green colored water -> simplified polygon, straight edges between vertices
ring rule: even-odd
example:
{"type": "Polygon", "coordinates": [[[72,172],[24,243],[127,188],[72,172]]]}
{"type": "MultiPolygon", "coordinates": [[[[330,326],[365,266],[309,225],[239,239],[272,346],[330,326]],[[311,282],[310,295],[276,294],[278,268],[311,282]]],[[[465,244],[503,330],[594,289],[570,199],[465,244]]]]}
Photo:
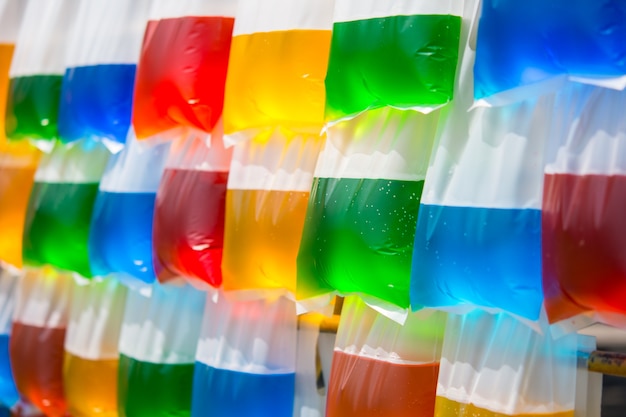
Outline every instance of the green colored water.
{"type": "Polygon", "coordinates": [[[409,288],[413,245],[423,181],[405,181],[374,179],[316,178],[313,184],[298,259],[298,298],[307,298],[335,289],[343,293],[361,293],[371,295],[404,308],[409,307],[409,288]]]}
{"type": "Polygon", "coordinates": [[[119,417],[185,417],[190,416],[191,408],[194,363],[186,364],[160,364],[140,361],[124,355],[120,355],[118,379],[118,409],[119,417]]]}
{"type": "Polygon", "coordinates": [[[73,271],[87,277],[91,276],[88,254],[88,239],[93,207],[98,190],[98,183],[45,183],[36,181],[31,192],[25,225],[23,240],[23,256],[25,264],[36,265],[50,264],[64,270],[73,271]]]}
{"type": "Polygon", "coordinates": [[[452,99],[455,75],[458,57],[461,22],[460,16],[442,15],[415,15],[411,16],[397,16],[334,23],[328,70],[326,77],[326,119],[330,121],[357,114],[365,110],[387,106],[406,108],[444,104],[452,99]]]}
{"type": "Polygon", "coordinates": [[[63,75],[33,75],[31,76],[15,77],[10,80],[9,93],[7,99],[5,128],[7,137],[12,140],[29,139],[45,139],[52,140],[58,137],[57,123],[63,75]]]}

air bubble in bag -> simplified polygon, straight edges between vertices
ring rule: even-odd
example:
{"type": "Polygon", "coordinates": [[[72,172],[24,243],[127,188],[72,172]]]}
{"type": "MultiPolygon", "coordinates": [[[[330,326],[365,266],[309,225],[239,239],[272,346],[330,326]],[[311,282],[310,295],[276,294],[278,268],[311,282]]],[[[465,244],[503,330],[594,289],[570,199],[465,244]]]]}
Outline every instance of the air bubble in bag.
{"type": "Polygon", "coordinates": [[[163,285],[155,283],[149,287],[129,289],[125,309],[119,347],[120,355],[118,377],[118,413],[120,417],[149,417],[190,416],[195,353],[201,326],[206,294],[187,285],[183,286],[163,285]]]}
{"type": "Polygon", "coordinates": [[[65,56],[67,41],[73,29],[80,0],[57,0],[55,1],[28,1],[17,40],[15,52],[10,72],[10,82],[7,101],[5,130],[8,138],[12,140],[28,139],[37,140],[54,140],[58,138],[58,116],[62,81],[65,70],[65,56]]]}
{"type": "Polygon", "coordinates": [[[542,324],[542,332],[538,332],[507,314],[492,314],[478,310],[464,315],[450,314],[447,321],[440,366],[435,413],[435,417],[573,417],[575,405],[578,335],[573,333],[554,340],[545,320],[542,324]]]}
{"type": "Polygon", "coordinates": [[[328,60],[332,26],[333,0],[239,0],[230,52],[224,107],[224,130],[227,136],[234,140],[253,137],[262,132],[268,133],[278,128],[297,134],[318,134],[322,128],[325,97],[324,82],[328,60]]]}
{"type": "Polygon", "coordinates": [[[62,83],[58,127],[61,140],[67,142],[87,138],[103,140],[119,144],[125,143],[131,119],[132,103],[136,66],[140,53],[142,38],[147,21],[151,0],[91,0],[80,2],[73,31],[67,42],[66,67],[62,83]]]}
{"type": "Polygon", "coordinates": [[[49,264],[63,270],[76,272],[85,277],[90,277],[92,273],[88,255],[88,240],[93,207],[98,191],[99,183],[106,166],[110,153],[102,144],[84,140],[66,144],[56,143],[51,153],[43,157],[35,175],[35,182],[30,197],[23,235],[23,255],[25,265],[38,266],[49,264]]]}
{"type": "Polygon", "coordinates": [[[75,279],[65,341],[64,376],[64,385],[69,415],[79,417],[117,417],[117,380],[119,355],[118,344],[125,303],[126,289],[116,279],[94,280],[75,279]]]}
{"type": "Polygon", "coordinates": [[[327,417],[372,416],[388,415],[407,417],[432,417],[434,408],[437,378],[446,317],[445,313],[427,310],[409,314],[404,325],[395,322],[372,309],[356,296],[350,296],[345,299],[338,331],[328,389],[327,417]]]}
{"type": "Polygon", "coordinates": [[[226,76],[237,0],[153,0],[150,21],[146,29],[142,51],[137,70],[133,109],[133,124],[138,138],[142,139],[180,127],[209,133],[214,129],[222,114],[226,76]]]}
{"type": "Polygon", "coordinates": [[[297,298],[302,301],[330,294],[334,289],[342,294],[357,293],[389,309],[407,309],[409,305],[409,287],[415,228],[424,180],[438,121],[438,111],[428,115],[387,108],[370,111],[328,128],[326,141],[316,166],[298,258],[297,298]]]}
{"type": "Polygon", "coordinates": [[[17,271],[5,269],[0,266],[0,405],[9,408],[16,404],[19,398],[11,367],[9,351],[12,322],[16,301],[18,282],[20,275],[17,271]]]}
{"type": "Polygon", "coordinates": [[[153,254],[153,222],[156,194],[169,150],[169,143],[149,144],[138,142],[131,134],[124,149],[110,158],[107,168],[102,178],[94,205],[89,238],[89,258],[93,275],[104,276],[115,272],[119,280],[137,280],[147,283],[154,281],[160,268],[153,254]]]}
{"type": "Polygon", "coordinates": [[[219,287],[223,281],[221,268],[225,225],[226,190],[233,148],[224,148],[220,122],[211,135],[195,134],[181,137],[173,142],[156,198],[154,218],[154,251],[165,271],[159,279],[163,282],[168,280],[171,275],[182,276],[195,286],[203,288],[208,286],[219,287]]]}
{"type": "Polygon", "coordinates": [[[450,101],[453,96],[454,79],[457,63],[463,1],[444,1],[412,0],[401,2],[382,2],[374,0],[336,0],[328,70],[325,81],[326,89],[326,120],[331,122],[356,116],[364,111],[387,106],[402,109],[411,109],[427,112],[450,101]]]}
{"type": "Polygon", "coordinates": [[[209,296],[206,304],[201,336],[198,345],[194,375],[192,416],[232,417],[292,417],[294,405],[294,395],[297,325],[295,303],[285,297],[243,301],[229,300],[224,293],[218,293],[217,297],[209,296]]]}
{"type": "Polygon", "coordinates": [[[64,345],[73,285],[73,278],[67,274],[59,273],[48,267],[37,269],[26,269],[18,284],[15,312],[11,331],[10,348],[11,367],[13,371],[16,384],[22,401],[32,404],[47,416],[52,417],[67,416],[67,403],[65,395],[63,376],[64,345]]]}

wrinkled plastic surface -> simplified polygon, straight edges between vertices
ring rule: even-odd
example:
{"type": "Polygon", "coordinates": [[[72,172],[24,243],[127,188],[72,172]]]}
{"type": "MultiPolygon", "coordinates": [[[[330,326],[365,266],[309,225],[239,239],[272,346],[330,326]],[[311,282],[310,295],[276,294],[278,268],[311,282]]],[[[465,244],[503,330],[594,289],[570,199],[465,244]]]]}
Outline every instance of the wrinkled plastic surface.
{"type": "Polygon", "coordinates": [[[226,189],[233,148],[225,149],[222,140],[222,135],[215,132],[211,137],[200,136],[182,137],[173,143],[156,199],[154,219],[154,246],[156,255],[163,266],[170,274],[183,276],[196,286],[210,285],[218,288],[222,281],[222,273],[221,269],[225,223],[226,189]]]}
{"type": "Polygon", "coordinates": [[[296,292],[296,262],[314,170],[322,140],[315,136],[290,139],[275,134],[265,142],[256,139],[236,144],[229,177],[226,199],[226,222],[222,268],[224,290],[272,290],[296,292]]]}
{"type": "MultiPolygon", "coordinates": [[[[181,126],[211,132],[221,117],[234,18],[229,15],[215,15],[207,14],[152,20],[147,27],[141,56],[137,70],[137,81],[135,87],[133,115],[133,124],[138,138],[143,138],[181,126]]],[[[207,2],[207,13],[210,13],[211,2],[207,2]]]]}
{"type": "Polygon", "coordinates": [[[296,133],[317,133],[322,129],[325,95],[323,82],[326,71],[330,46],[333,2],[329,0],[318,1],[310,0],[274,0],[270,1],[250,0],[240,0],[231,47],[224,107],[224,130],[227,135],[245,131],[248,138],[261,131],[270,131],[279,126],[296,133]]]}
{"type": "Polygon", "coordinates": [[[446,317],[445,313],[425,310],[408,315],[404,326],[379,314],[355,295],[345,299],[338,331],[328,388],[327,417],[335,417],[391,415],[396,416],[418,416],[429,417],[433,415],[437,378],[446,317]]]}
{"type": "Polygon", "coordinates": [[[470,47],[466,46],[456,90],[458,94],[445,117],[447,121],[432,155],[423,193],[415,238],[411,287],[411,303],[415,309],[424,306],[463,312],[476,307],[504,310],[529,320],[538,320],[543,299],[541,284],[541,203],[543,168],[546,143],[561,132],[561,123],[567,119],[566,112],[561,115],[572,95],[572,90],[564,90],[558,94],[550,94],[501,107],[469,109],[473,101],[471,88],[473,53],[470,47]]]}
{"type": "Polygon", "coordinates": [[[154,281],[160,267],[155,261],[152,245],[153,237],[153,222],[156,193],[168,153],[169,147],[168,143],[149,146],[139,143],[132,136],[123,151],[111,157],[107,169],[104,173],[94,205],[89,238],[89,257],[93,274],[104,276],[114,272],[129,279],[136,279],[149,283],[154,281]]]}
{"type": "Polygon", "coordinates": [[[15,315],[11,332],[10,347],[11,366],[13,370],[16,384],[22,399],[32,404],[48,416],[53,417],[65,416],[67,412],[67,402],[65,397],[63,377],[64,343],[68,318],[68,313],[72,290],[72,278],[68,275],[60,274],[48,267],[41,269],[27,269],[24,275],[19,282],[15,315]]]}
{"type": "Polygon", "coordinates": [[[626,289],[625,245],[626,227],[622,219],[622,209],[626,201],[624,192],[626,185],[626,163],[624,148],[626,137],[626,124],[620,110],[626,106],[626,92],[589,87],[583,93],[583,99],[571,103],[571,112],[577,112],[578,119],[559,141],[555,139],[545,177],[542,240],[545,305],[551,322],[569,321],[578,315],[613,324],[618,324],[610,315],[626,315],[623,299],[626,289]]]}
{"type": "Polygon", "coordinates": [[[14,140],[24,139],[45,140],[55,140],[58,136],[58,116],[62,81],[65,70],[65,50],[68,37],[72,32],[78,7],[78,0],[59,0],[51,2],[28,2],[17,40],[15,54],[11,67],[10,75],[11,79],[7,99],[5,132],[8,138],[14,140]]]}
{"type": "Polygon", "coordinates": [[[88,254],[88,239],[93,207],[98,190],[99,182],[110,154],[103,145],[80,141],[67,145],[57,144],[51,153],[44,156],[35,175],[35,181],[30,198],[25,222],[23,242],[23,255],[25,264],[36,266],[48,264],[89,277],[92,275],[88,254]]]}
{"type": "Polygon", "coordinates": [[[118,343],[124,309],[126,290],[120,283],[112,279],[101,281],[91,281],[75,282],[73,290],[70,311],[70,315],[65,342],[64,375],[64,387],[68,405],[69,414],[73,416],[88,416],[117,417],[118,343]]]}
{"type": "Polygon", "coordinates": [[[155,283],[147,290],[129,290],[120,339],[120,354],[118,380],[118,412],[121,417],[143,417],[190,416],[194,361],[206,294],[196,290],[189,286],[179,287],[170,285],[164,286],[155,283]]]}
{"type": "Polygon", "coordinates": [[[221,292],[216,302],[207,300],[197,354],[194,376],[192,416],[205,416],[226,417],[235,416],[291,417],[293,412],[296,350],[296,318],[295,303],[283,297],[274,300],[230,301],[221,292]]]}
{"type": "Polygon", "coordinates": [[[438,114],[425,115],[392,109],[378,109],[331,127],[327,130],[327,139],[318,161],[307,210],[306,220],[298,256],[298,299],[306,299],[336,290],[343,294],[358,293],[403,308],[408,308],[411,260],[413,249],[414,233],[422,190],[438,119],[438,114]]]}
{"type": "Polygon", "coordinates": [[[326,121],[334,121],[357,115],[366,110],[388,106],[405,109],[435,107],[446,103],[452,99],[459,44],[461,17],[453,14],[451,2],[432,2],[441,4],[437,7],[418,4],[427,2],[377,3],[372,1],[356,2],[349,0],[337,0],[328,68],[325,81],[326,89],[326,121]]]}
{"type": "Polygon", "coordinates": [[[485,312],[476,311],[465,315],[449,315],[444,338],[437,391],[435,417],[499,417],[510,416],[573,417],[575,404],[578,334],[571,334],[555,340],[544,321],[541,334],[506,314],[493,315],[485,312]]]}
{"type": "Polygon", "coordinates": [[[476,47],[475,83],[474,94],[477,99],[483,98],[518,87],[529,86],[559,75],[568,75],[576,77],[599,80],[626,75],[626,43],[626,3],[622,1],[598,2],[559,0],[547,4],[540,0],[521,2],[513,0],[490,0],[483,2],[476,47]]]}
{"type": "Polygon", "coordinates": [[[0,404],[5,407],[10,408],[18,401],[19,395],[15,383],[11,367],[9,351],[12,320],[15,306],[19,275],[13,271],[0,268],[0,404]]]}
{"type": "Polygon", "coordinates": [[[66,65],[62,86],[58,126],[60,139],[67,142],[87,138],[102,139],[125,144],[131,119],[132,103],[136,66],[140,52],[142,38],[148,18],[150,0],[114,0],[112,1],[89,1],[80,3],[72,36],[68,39],[66,65]]]}

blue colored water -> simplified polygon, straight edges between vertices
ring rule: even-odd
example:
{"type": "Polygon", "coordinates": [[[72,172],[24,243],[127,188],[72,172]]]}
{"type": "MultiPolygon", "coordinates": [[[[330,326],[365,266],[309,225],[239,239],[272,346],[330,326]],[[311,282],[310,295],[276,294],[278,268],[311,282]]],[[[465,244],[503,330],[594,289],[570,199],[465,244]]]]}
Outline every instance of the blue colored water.
{"type": "Polygon", "coordinates": [[[195,363],[192,404],[192,417],[203,417],[207,416],[216,417],[291,417],[293,412],[295,389],[295,374],[252,374],[215,368],[199,362],[195,363]]]}
{"type": "Polygon", "coordinates": [[[63,81],[61,95],[61,104],[59,110],[58,128],[61,139],[66,142],[74,141],[85,137],[100,138],[107,138],[124,144],[131,120],[132,104],[136,65],[130,64],[113,64],[106,65],[83,66],[67,69],[63,81]]]}
{"type": "Polygon", "coordinates": [[[0,337],[0,404],[9,407],[13,406],[17,402],[19,397],[14,382],[10,364],[9,349],[9,335],[3,333],[0,337]]]}
{"type": "Polygon", "coordinates": [[[548,3],[544,0],[483,0],[478,32],[474,72],[475,78],[475,98],[482,98],[508,89],[541,81],[555,75],[566,74],[597,78],[626,74],[626,1],[552,0],[548,3]]]}
{"type": "Polygon", "coordinates": [[[543,298],[541,276],[541,211],[533,209],[504,209],[453,207],[432,205],[421,205],[418,219],[412,264],[411,283],[411,303],[414,308],[421,306],[432,307],[445,307],[465,305],[498,308],[532,320],[538,319],[543,298]]]}
{"type": "Polygon", "coordinates": [[[91,224],[89,243],[89,257],[93,275],[106,275],[110,273],[125,273],[145,282],[154,282],[155,276],[153,263],[152,238],[152,227],[156,193],[120,193],[104,191],[100,191],[96,199],[91,224]]]}

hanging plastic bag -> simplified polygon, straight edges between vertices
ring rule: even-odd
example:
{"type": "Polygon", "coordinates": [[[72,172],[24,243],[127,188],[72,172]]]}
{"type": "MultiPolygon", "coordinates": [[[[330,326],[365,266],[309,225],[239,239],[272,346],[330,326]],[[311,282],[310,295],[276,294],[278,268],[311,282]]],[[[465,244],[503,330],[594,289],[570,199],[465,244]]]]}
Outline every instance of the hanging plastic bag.
{"type": "Polygon", "coordinates": [[[92,275],[88,254],[88,238],[94,202],[98,191],[99,182],[107,163],[109,152],[102,144],[88,141],[80,141],[65,145],[57,143],[51,153],[44,156],[35,175],[35,182],[30,197],[24,230],[23,247],[24,263],[35,266],[49,264],[61,269],[76,272],[85,277],[92,275]]]}
{"type": "Polygon", "coordinates": [[[297,319],[294,302],[283,297],[272,300],[232,301],[227,299],[222,292],[215,298],[210,296],[206,304],[201,336],[198,345],[194,375],[192,416],[197,417],[203,416],[224,417],[238,416],[243,417],[292,417],[294,403],[294,393],[297,319]]]}
{"type": "Polygon", "coordinates": [[[57,417],[67,416],[67,404],[64,392],[63,373],[64,347],[73,280],[69,275],[58,273],[48,266],[40,269],[27,269],[19,281],[13,325],[11,330],[10,351],[11,364],[17,388],[22,398],[42,411],[46,416],[57,417]]]}
{"type": "Polygon", "coordinates": [[[142,139],[179,127],[195,129],[209,133],[214,129],[222,113],[225,83],[236,5],[237,1],[213,0],[180,0],[173,2],[169,0],[153,0],[151,20],[147,28],[137,72],[133,112],[133,124],[138,138],[142,139]]]}
{"type": "Polygon", "coordinates": [[[137,279],[147,283],[153,282],[159,269],[153,255],[153,222],[156,194],[169,150],[169,143],[146,146],[131,136],[124,150],[112,157],[102,178],[94,205],[89,238],[89,258],[93,274],[102,276],[117,272],[117,278],[129,280],[137,279]]]}
{"type": "Polygon", "coordinates": [[[0,405],[9,408],[16,404],[19,398],[11,367],[9,351],[11,327],[16,300],[17,287],[18,287],[19,274],[0,267],[0,405]]]}
{"type": "Polygon", "coordinates": [[[560,322],[570,330],[583,327],[593,320],[623,326],[626,321],[626,309],[622,295],[626,289],[626,226],[622,218],[626,185],[626,122],[622,114],[626,104],[626,92],[594,87],[581,88],[584,99],[569,102],[577,119],[563,135],[554,138],[546,168],[543,201],[544,206],[542,235],[544,292],[546,309],[551,322],[560,322]]]}
{"type": "Polygon", "coordinates": [[[57,129],[61,87],[65,66],[65,47],[74,25],[80,0],[57,0],[55,1],[28,1],[18,38],[10,73],[11,78],[7,101],[5,131],[9,139],[55,140],[58,136],[57,129]]]}
{"type": "Polygon", "coordinates": [[[323,126],[323,118],[325,95],[323,82],[327,67],[332,24],[333,0],[239,0],[230,54],[224,106],[224,133],[235,139],[241,137],[248,138],[256,136],[260,132],[268,133],[278,127],[295,133],[318,134],[323,126]]]}
{"type": "Polygon", "coordinates": [[[433,415],[438,371],[446,317],[445,313],[426,310],[410,314],[403,326],[376,312],[355,295],[345,299],[338,331],[330,377],[326,417],[371,416],[390,415],[429,417],[433,415]]]}
{"type": "Polygon", "coordinates": [[[298,260],[298,300],[317,297],[335,290],[343,294],[358,293],[369,300],[391,310],[405,309],[409,308],[409,291],[411,260],[419,204],[438,119],[438,113],[426,115],[386,108],[368,112],[348,121],[330,127],[327,131],[327,139],[317,163],[298,260]]]}
{"type": "Polygon", "coordinates": [[[232,148],[225,149],[219,126],[210,136],[196,135],[180,138],[173,142],[156,198],[154,218],[154,246],[156,255],[163,268],[172,275],[185,277],[192,285],[202,287],[208,284],[214,287],[220,287],[222,280],[221,268],[224,236],[226,191],[232,152],[232,148]]]}
{"type": "Polygon", "coordinates": [[[494,315],[479,310],[465,315],[449,315],[443,345],[438,383],[435,413],[437,417],[464,417],[523,416],[574,417],[576,383],[578,334],[571,334],[554,340],[544,321],[542,333],[536,332],[524,324],[505,314],[494,315]]]}
{"type": "Polygon", "coordinates": [[[147,21],[151,0],[91,0],[80,2],[73,31],[67,42],[66,68],[62,86],[58,126],[60,138],[67,142],[87,138],[92,138],[120,144],[125,143],[131,120],[132,103],[136,66],[140,53],[142,38],[147,21]]]}
{"type": "Polygon", "coordinates": [[[299,136],[289,140],[276,132],[265,140],[258,138],[240,143],[235,146],[228,182],[226,204],[226,222],[222,268],[224,290],[273,290],[295,294],[296,278],[296,262],[314,170],[322,139],[316,136],[299,136]]]}
{"type": "Polygon", "coordinates": [[[191,287],[162,286],[156,283],[151,287],[138,290],[129,290],[125,310],[119,347],[120,355],[119,366],[118,411],[120,417],[143,416],[159,417],[174,416],[188,416],[191,408],[193,374],[195,353],[201,325],[206,294],[191,287]]]}
{"type": "Polygon", "coordinates": [[[451,121],[444,124],[435,146],[426,178],[417,226],[412,264],[411,302],[415,309],[423,306],[448,309],[459,312],[477,307],[506,311],[531,321],[539,318],[543,297],[541,285],[541,203],[544,157],[547,141],[559,133],[566,116],[560,114],[575,94],[571,89],[502,107],[469,109],[472,102],[471,92],[473,53],[469,45],[465,49],[460,76],[456,86],[457,96],[444,120],[451,121]]]}
{"type": "Polygon", "coordinates": [[[597,2],[561,0],[546,2],[539,0],[521,2],[514,0],[488,0],[483,2],[477,39],[474,92],[475,97],[482,105],[500,104],[538,95],[548,90],[562,87],[562,81],[566,79],[621,89],[626,88],[626,61],[623,57],[626,52],[626,3],[619,1],[607,3],[597,2]]]}
{"type": "Polygon", "coordinates": [[[84,280],[74,283],[65,344],[64,375],[64,384],[69,414],[73,416],[117,416],[118,344],[127,289],[114,279],[88,281],[84,280]]]}
{"type": "Polygon", "coordinates": [[[399,3],[395,2],[336,0],[331,48],[326,79],[326,120],[331,122],[355,116],[364,111],[387,106],[404,109],[412,109],[427,112],[450,101],[453,96],[454,79],[457,63],[463,1],[441,1],[411,0],[399,3]]]}

